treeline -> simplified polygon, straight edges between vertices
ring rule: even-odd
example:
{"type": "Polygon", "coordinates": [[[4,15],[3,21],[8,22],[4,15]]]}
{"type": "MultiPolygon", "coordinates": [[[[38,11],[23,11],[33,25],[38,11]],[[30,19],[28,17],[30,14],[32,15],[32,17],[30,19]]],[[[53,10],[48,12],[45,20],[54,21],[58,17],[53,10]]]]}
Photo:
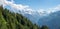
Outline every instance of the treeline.
{"type": "Polygon", "coordinates": [[[30,21],[28,21],[30,20],[20,14],[12,12],[9,11],[9,10],[5,8],[5,10],[1,5],[0,7],[0,29],[49,29],[47,28],[49,27],[45,26],[40,27],[35,24],[31,24],[33,23],[30,21]]]}

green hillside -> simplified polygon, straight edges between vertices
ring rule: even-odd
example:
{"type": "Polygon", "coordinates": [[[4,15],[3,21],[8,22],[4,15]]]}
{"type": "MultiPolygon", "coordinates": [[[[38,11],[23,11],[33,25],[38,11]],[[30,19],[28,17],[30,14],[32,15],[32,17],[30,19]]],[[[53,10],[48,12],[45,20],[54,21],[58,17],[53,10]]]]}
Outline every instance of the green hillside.
{"type": "MultiPolygon", "coordinates": [[[[33,24],[29,21],[30,20],[20,14],[12,12],[11,12],[5,8],[5,10],[1,5],[0,7],[0,29],[40,29],[40,27],[39,27],[35,24],[33,24]]],[[[43,29],[45,27],[41,28],[41,29],[43,29]]],[[[45,28],[46,29],[47,29],[47,27],[45,28]]]]}

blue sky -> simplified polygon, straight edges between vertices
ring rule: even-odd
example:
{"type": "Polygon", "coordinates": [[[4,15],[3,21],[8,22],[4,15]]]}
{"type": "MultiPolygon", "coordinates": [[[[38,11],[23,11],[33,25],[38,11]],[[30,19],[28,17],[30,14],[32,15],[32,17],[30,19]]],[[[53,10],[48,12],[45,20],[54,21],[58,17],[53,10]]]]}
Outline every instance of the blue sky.
{"type": "Polygon", "coordinates": [[[60,4],[60,0],[14,0],[16,4],[18,4],[29,5],[32,9],[36,10],[41,9],[45,9],[54,7],[60,4]]]}

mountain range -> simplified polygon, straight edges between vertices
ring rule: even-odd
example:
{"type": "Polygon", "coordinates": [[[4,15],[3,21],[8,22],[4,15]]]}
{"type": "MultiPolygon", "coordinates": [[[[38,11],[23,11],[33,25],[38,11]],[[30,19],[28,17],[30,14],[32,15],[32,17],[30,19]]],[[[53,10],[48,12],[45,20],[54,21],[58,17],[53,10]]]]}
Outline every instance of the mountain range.
{"type": "Polygon", "coordinates": [[[44,10],[42,14],[42,12],[38,13],[36,10],[36,12],[32,12],[32,10],[30,15],[29,12],[30,11],[21,11],[23,12],[19,11],[18,12],[20,13],[24,16],[28,18],[33,24],[35,23],[39,26],[46,25],[51,29],[60,29],[60,11],[52,12],[49,13],[49,14],[45,11],[44,10]]]}
{"type": "Polygon", "coordinates": [[[50,29],[60,29],[60,11],[55,12],[50,14],[48,14],[50,15],[39,19],[38,24],[41,25],[46,25],[50,27],[50,29]],[[45,22],[45,20],[46,20],[46,21],[45,22]]]}
{"type": "Polygon", "coordinates": [[[39,12],[39,14],[36,10],[35,12],[33,11],[25,11],[27,10],[23,11],[19,10],[15,11],[14,9],[14,11],[20,14],[21,12],[22,15],[26,17],[34,24],[36,23],[38,26],[46,25],[51,29],[60,29],[60,11],[58,11],[52,12],[54,11],[51,12],[47,11],[39,12]]]}
{"type": "Polygon", "coordinates": [[[58,10],[57,12],[56,10],[48,11],[42,10],[41,12],[41,9],[38,13],[38,11],[34,11],[30,10],[32,11],[28,10],[19,10],[13,9],[13,11],[11,9],[10,11],[17,13],[21,14],[26,17],[34,24],[36,23],[38,26],[46,25],[51,29],[60,29],[60,24],[59,26],[60,22],[60,17],[59,19],[60,15],[60,11],[58,10]],[[54,13],[54,11],[55,11],[55,12],[54,13]],[[56,24],[55,25],[55,23],[56,23],[56,24]]]}

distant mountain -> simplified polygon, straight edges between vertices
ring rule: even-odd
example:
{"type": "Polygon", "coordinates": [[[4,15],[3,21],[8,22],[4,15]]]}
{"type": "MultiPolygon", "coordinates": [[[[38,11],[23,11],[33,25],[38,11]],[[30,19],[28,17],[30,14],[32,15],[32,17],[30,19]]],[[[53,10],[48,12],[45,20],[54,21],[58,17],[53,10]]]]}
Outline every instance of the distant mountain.
{"type": "Polygon", "coordinates": [[[31,22],[35,23],[40,26],[45,25],[46,25],[51,29],[60,29],[60,11],[55,11],[57,12],[52,12],[49,14],[43,13],[47,15],[45,17],[44,15],[42,16],[37,12],[36,11],[33,15],[33,13],[31,14],[27,14],[27,13],[23,15],[29,19],[31,20],[29,21],[33,21],[31,22]]]}
{"type": "Polygon", "coordinates": [[[60,11],[55,11],[57,12],[52,12],[49,14],[43,13],[45,14],[40,15],[38,12],[34,12],[34,15],[33,13],[31,14],[27,14],[27,13],[23,15],[29,19],[31,20],[29,21],[33,21],[31,22],[35,23],[40,26],[45,25],[46,25],[51,29],[60,29],[60,11]],[[45,15],[47,16],[44,16],[45,15]]]}
{"type": "Polygon", "coordinates": [[[38,24],[41,25],[47,25],[47,26],[51,28],[49,29],[60,29],[60,11],[56,11],[58,12],[51,13],[50,15],[39,19],[38,24]],[[45,22],[45,20],[46,20],[46,21],[45,22]]]}

